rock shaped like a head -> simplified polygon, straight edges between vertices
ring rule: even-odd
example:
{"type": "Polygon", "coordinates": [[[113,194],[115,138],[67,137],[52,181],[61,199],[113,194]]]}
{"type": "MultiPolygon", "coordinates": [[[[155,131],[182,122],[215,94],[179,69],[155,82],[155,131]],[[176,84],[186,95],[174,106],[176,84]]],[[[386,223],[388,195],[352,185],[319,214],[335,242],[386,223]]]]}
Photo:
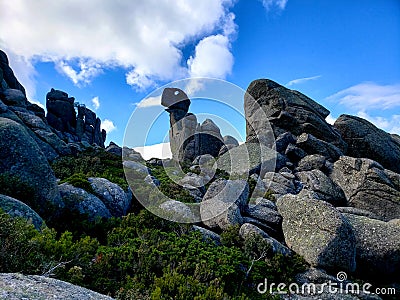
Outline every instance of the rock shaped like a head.
{"type": "Polygon", "coordinates": [[[167,107],[167,111],[170,112],[174,110],[182,110],[186,113],[188,112],[190,104],[191,103],[189,98],[188,97],[185,92],[178,88],[165,88],[162,94],[161,103],[164,107],[167,107]]]}

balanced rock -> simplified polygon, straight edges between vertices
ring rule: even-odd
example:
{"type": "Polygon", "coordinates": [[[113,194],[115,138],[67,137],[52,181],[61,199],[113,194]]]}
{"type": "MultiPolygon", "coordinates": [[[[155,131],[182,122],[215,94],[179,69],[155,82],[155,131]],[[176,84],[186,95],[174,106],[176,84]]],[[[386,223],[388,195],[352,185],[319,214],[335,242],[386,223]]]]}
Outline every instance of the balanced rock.
{"type": "Polygon", "coordinates": [[[341,133],[342,137],[348,145],[347,155],[358,158],[369,158],[378,162],[384,167],[400,174],[400,140],[396,138],[392,135],[378,128],[374,125],[366,120],[358,117],[346,115],[342,115],[334,122],[334,127],[341,133]]]}
{"type": "Polygon", "coordinates": [[[356,240],[351,226],[347,220],[330,204],[326,202],[293,195],[287,195],[278,199],[277,204],[278,210],[283,218],[282,226],[285,240],[290,249],[302,256],[311,266],[333,271],[348,271],[353,272],[356,267],[356,240]]]}

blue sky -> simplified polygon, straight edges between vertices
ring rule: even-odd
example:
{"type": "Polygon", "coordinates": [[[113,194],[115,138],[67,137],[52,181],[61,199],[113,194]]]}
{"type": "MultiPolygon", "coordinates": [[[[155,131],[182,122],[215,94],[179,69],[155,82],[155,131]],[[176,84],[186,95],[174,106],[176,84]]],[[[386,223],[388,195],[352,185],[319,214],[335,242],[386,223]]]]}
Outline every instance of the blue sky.
{"type": "MultiPolygon", "coordinates": [[[[162,86],[172,81],[194,76],[224,79],[245,90],[252,79],[269,78],[292,89],[299,90],[331,110],[330,122],[343,113],[357,115],[368,119],[384,130],[400,134],[400,0],[353,0],[349,1],[295,0],[237,0],[169,1],[165,0],[131,1],[92,0],[84,1],[17,0],[0,1],[0,48],[6,51],[16,75],[27,89],[29,100],[45,105],[45,95],[52,87],[66,91],[78,101],[95,110],[109,132],[107,142],[114,141],[121,145],[129,118],[135,110],[142,110],[143,119],[153,110],[161,114],[146,145],[161,143],[169,125],[167,114],[154,102],[144,101],[138,108],[138,103],[162,86]]],[[[199,114],[222,115],[235,128],[238,136],[244,136],[244,123],[235,112],[230,112],[209,101],[195,101],[190,110],[199,114]]],[[[228,127],[215,120],[224,129],[230,134],[228,127]]],[[[134,131],[143,132],[140,123],[134,131]]]]}

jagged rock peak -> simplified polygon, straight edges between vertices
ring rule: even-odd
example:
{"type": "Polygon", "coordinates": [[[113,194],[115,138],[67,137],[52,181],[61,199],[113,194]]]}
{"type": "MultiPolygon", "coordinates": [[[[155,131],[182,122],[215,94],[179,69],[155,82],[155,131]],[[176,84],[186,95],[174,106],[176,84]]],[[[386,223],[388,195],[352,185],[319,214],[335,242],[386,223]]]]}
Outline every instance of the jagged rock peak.
{"type": "Polygon", "coordinates": [[[13,72],[13,71],[9,65],[8,57],[7,57],[6,53],[1,50],[0,51],[0,90],[10,89],[14,89],[19,90],[25,95],[26,95],[25,89],[19,82],[15,76],[13,72]]]}
{"type": "Polygon", "coordinates": [[[78,142],[82,141],[98,145],[104,148],[104,143],[106,138],[106,134],[105,130],[101,130],[101,121],[94,112],[82,105],[77,104],[74,97],[69,97],[67,93],[59,90],[52,89],[47,93],[46,98],[47,115],[46,118],[50,126],[57,130],[62,137],[70,142],[78,142]],[[75,110],[75,105],[77,107],[78,115],[75,110]]]}

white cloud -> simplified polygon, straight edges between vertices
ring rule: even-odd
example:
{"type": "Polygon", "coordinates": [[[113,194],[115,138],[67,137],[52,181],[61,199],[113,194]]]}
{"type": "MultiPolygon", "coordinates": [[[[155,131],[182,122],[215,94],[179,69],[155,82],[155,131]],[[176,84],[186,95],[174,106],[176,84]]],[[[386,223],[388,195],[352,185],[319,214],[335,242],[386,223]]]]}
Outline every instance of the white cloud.
{"type": "Polygon", "coordinates": [[[141,147],[135,147],[134,150],[140,153],[145,160],[147,160],[153,158],[159,158],[163,159],[168,158],[172,158],[172,154],[170,148],[170,144],[168,143],[162,143],[153,145],[141,147]]]}
{"type": "Polygon", "coordinates": [[[289,86],[287,87],[297,84],[301,84],[308,81],[313,80],[315,80],[321,77],[321,75],[317,75],[319,76],[315,76],[302,78],[292,80],[287,83],[286,86],[289,86]]]}
{"type": "Polygon", "coordinates": [[[359,111],[356,115],[371,122],[379,128],[380,128],[390,133],[400,134],[400,115],[394,115],[387,117],[376,116],[376,117],[370,115],[364,111],[359,111]]]}
{"type": "Polygon", "coordinates": [[[289,0],[259,0],[263,2],[262,3],[264,7],[267,11],[271,10],[273,8],[277,8],[281,10],[284,10],[288,1],[289,0]]]}
{"type": "Polygon", "coordinates": [[[206,0],[198,1],[182,0],[178,1],[160,0],[137,1],[81,0],[62,1],[42,0],[33,1],[27,0],[0,1],[0,28],[10,28],[0,32],[0,46],[9,49],[29,61],[33,58],[38,60],[54,62],[58,70],[70,78],[76,85],[88,83],[105,68],[119,66],[127,69],[127,83],[141,89],[151,86],[156,82],[181,78],[189,75],[189,70],[183,58],[182,49],[188,44],[203,40],[202,46],[209,49],[211,47],[229,60],[223,71],[215,75],[224,76],[229,69],[230,59],[227,39],[232,37],[235,30],[234,15],[228,11],[235,0],[206,0]],[[205,40],[208,36],[212,39],[205,40]]]}
{"type": "Polygon", "coordinates": [[[157,96],[153,97],[149,97],[144,99],[137,104],[137,108],[142,108],[156,106],[160,106],[161,104],[161,96],[157,96]]]}
{"type": "Polygon", "coordinates": [[[228,37],[220,34],[217,35],[209,36],[201,40],[196,47],[194,57],[190,57],[188,61],[189,71],[190,75],[194,77],[204,77],[225,78],[231,71],[233,64],[233,56],[229,49],[230,47],[230,42],[228,37]]]}
{"type": "Polygon", "coordinates": [[[97,110],[100,106],[100,104],[99,97],[97,96],[93,98],[92,97],[91,101],[93,105],[95,110],[97,110]]]}
{"type": "Polygon", "coordinates": [[[104,119],[101,124],[101,129],[107,130],[105,131],[108,133],[109,133],[117,129],[117,128],[112,121],[108,119],[104,119]]]}
{"type": "Polygon", "coordinates": [[[367,82],[358,84],[340,91],[326,98],[326,100],[339,103],[347,107],[359,110],[383,109],[383,110],[395,108],[400,106],[400,84],[386,85],[380,85],[373,82],[367,82]]]}
{"type": "Polygon", "coordinates": [[[91,59],[80,59],[77,65],[76,69],[67,61],[56,61],[56,69],[61,73],[65,75],[70,78],[73,83],[78,86],[90,83],[92,79],[103,72],[101,68],[100,64],[91,59]]]}
{"type": "Polygon", "coordinates": [[[326,122],[332,125],[334,124],[337,118],[334,118],[330,113],[326,118],[326,122]]]}

